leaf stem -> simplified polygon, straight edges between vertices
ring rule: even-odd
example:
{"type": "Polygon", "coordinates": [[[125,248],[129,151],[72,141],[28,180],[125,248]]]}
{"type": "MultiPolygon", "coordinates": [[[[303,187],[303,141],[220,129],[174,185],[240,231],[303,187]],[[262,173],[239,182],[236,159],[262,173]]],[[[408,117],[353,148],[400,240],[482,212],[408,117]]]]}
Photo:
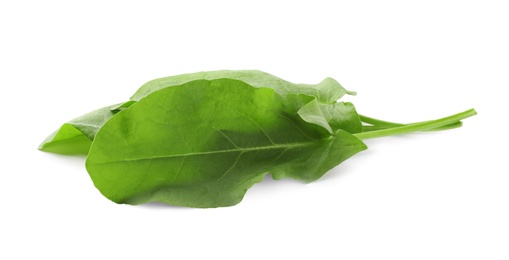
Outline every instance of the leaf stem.
{"type": "MultiPolygon", "coordinates": [[[[400,126],[396,126],[391,128],[379,130],[364,132],[355,134],[353,135],[362,140],[382,137],[387,136],[397,135],[410,133],[418,131],[424,131],[457,123],[461,120],[475,115],[478,113],[473,109],[471,109],[466,111],[453,115],[439,119],[417,123],[400,126]]],[[[395,123],[389,122],[378,120],[378,121],[391,124],[397,124],[395,123]]]]}
{"type": "MultiPolygon", "coordinates": [[[[408,125],[410,124],[404,124],[386,121],[362,115],[359,115],[360,120],[364,123],[371,124],[369,125],[364,125],[363,128],[363,132],[379,130],[396,127],[408,125]]],[[[422,131],[439,131],[452,129],[457,128],[462,126],[462,122],[459,121],[448,125],[441,126],[436,128],[424,130],[422,131]]],[[[411,124],[422,123],[424,123],[422,122],[415,122],[411,124]]],[[[424,122],[429,122],[430,121],[426,121],[424,122]]]]}
{"type": "Polygon", "coordinates": [[[359,117],[362,122],[376,126],[385,127],[385,128],[392,127],[396,127],[406,125],[404,124],[386,121],[370,117],[359,114],[359,117]]]}
{"type": "MultiPolygon", "coordinates": [[[[462,122],[460,121],[455,123],[454,123],[437,127],[435,128],[423,130],[424,131],[440,131],[453,129],[458,128],[462,126],[462,122]]],[[[405,124],[400,124],[402,125],[390,127],[386,126],[374,125],[363,125],[362,132],[366,132],[375,131],[392,128],[401,126],[405,126],[405,124]]]]}

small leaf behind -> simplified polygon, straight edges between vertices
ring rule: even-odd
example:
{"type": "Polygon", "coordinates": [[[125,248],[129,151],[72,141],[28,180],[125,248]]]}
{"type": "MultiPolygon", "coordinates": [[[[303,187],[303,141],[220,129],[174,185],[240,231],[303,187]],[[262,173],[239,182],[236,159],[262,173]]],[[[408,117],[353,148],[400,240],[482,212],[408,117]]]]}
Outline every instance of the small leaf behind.
{"type": "Polygon", "coordinates": [[[108,106],[88,113],[72,120],[64,124],[57,130],[50,135],[43,141],[39,147],[39,150],[61,154],[82,154],[87,155],[92,141],[94,138],[97,132],[104,124],[108,120],[115,115],[119,111],[112,111],[111,107],[115,107],[119,105],[115,105],[111,106],[108,106]]]}
{"type": "Polygon", "coordinates": [[[346,94],[354,94],[354,92],[347,91],[335,80],[331,78],[327,78],[318,84],[295,84],[261,71],[255,70],[221,70],[217,71],[211,71],[186,74],[161,78],[150,81],[143,85],[130,99],[137,101],[158,90],[165,88],[179,85],[196,80],[211,80],[225,78],[243,81],[253,87],[260,88],[260,87],[271,88],[281,95],[296,94],[305,94],[315,97],[321,103],[334,103],[339,99],[346,94]]]}

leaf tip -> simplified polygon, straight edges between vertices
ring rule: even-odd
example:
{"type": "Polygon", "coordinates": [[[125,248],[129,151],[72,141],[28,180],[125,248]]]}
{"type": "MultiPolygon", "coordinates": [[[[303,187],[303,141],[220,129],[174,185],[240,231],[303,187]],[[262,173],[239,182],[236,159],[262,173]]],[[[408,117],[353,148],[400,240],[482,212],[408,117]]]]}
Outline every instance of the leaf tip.
{"type": "Polygon", "coordinates": [[[357,95],[357,92],[353,91],[349,91],[347,90],[346,92],[348,95],[355,96],[357,95]]]}

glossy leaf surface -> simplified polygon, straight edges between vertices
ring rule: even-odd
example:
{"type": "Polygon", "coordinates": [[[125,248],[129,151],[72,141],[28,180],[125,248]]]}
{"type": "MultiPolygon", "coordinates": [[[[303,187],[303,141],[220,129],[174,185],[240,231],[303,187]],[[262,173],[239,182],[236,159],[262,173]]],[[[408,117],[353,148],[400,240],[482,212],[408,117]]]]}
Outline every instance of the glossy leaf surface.
{"type": "Polygon", "coordinates": [[[147,96],[109,120],[96,135],[86,162],[87,169],[95,185],[104,196],[117,203],[138,204],[153,201],[192,207],[214,207],[234,205],[241,201],[246,191],[254,184],[261,181],[266,174],[270,173],[277,179],[288,177],[308,182],[318,179],[326,172],[351,156],[367,148],[363,142],[345,131],[338,130],[331,134],[323,125],[325,118],[320,119],[312,110],[305,113],[313,115],[313,120],[323,121],[319,125],[304,121],[297,112],[315,99],[307,95],[280,95],[270,88],[254,88],[242,81],[227,79],[193,81],[180,86],[162,89],[147,96]]]}

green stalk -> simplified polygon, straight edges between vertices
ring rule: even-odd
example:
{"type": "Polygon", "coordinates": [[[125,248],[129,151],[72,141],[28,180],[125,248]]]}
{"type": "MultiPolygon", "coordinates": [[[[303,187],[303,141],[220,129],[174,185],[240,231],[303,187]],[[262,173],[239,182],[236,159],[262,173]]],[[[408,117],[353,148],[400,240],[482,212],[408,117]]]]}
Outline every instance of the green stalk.
{"type": "MultiPolygon", "coordinates": [[[[405,124],[399,124],[401,125],[394,126],[388,127],[390,126],[372,125],[363,125],[363,129],[362,132],[376,131],[379,130],[397,127],[401,126],[405,126],[405,124]]],[[[452,129],[457,128],[462,126],[462,122],[457,122],[455,123],[454,123],[438,127],[430,129],[422,130],[425,131],[439,131],[452,129]]]]}
{"type": "Polygon", "coordinates": [[[391,128],[359,133],[353,135],[362,140],[382,137],[387,136],[397,135],[410,133],[418,131],[422,131],[445,126],[456,123],[463,119],[476,115],[478,113],[473,109],[472,109],[453,115],[439,119],[406,125],[402,126],[398,126],[391,128]]]}
{"type": "MultiPolygon", "coordinates": [[[[363,126],[363,132],[373,131],[402,126],[408,125],[410,124],[404,124],[386,121],[362,115],[359,115],[360,120],[364,123],[371,124],[363,126]]],[[[442,126],[436,128],[424,130],[425,131],[439,131],[452,129],[457,128],[462,126],[462,122],[456,122],[451,124],[442,126]]],[[[424,122],[422,122],[415,122],[411,124],[422,123],[424,122]]],[[[430,121],[425,121],[428,122],[430,121]]]]}
{"type": "Polygon", "coordinates": [[[404,124],[386,121],[373,118],[362,115],[359,114],[359,117],[362,122],[376,126],[385,127],[385,128],[394,127],[403,126],[404,124]]]}

